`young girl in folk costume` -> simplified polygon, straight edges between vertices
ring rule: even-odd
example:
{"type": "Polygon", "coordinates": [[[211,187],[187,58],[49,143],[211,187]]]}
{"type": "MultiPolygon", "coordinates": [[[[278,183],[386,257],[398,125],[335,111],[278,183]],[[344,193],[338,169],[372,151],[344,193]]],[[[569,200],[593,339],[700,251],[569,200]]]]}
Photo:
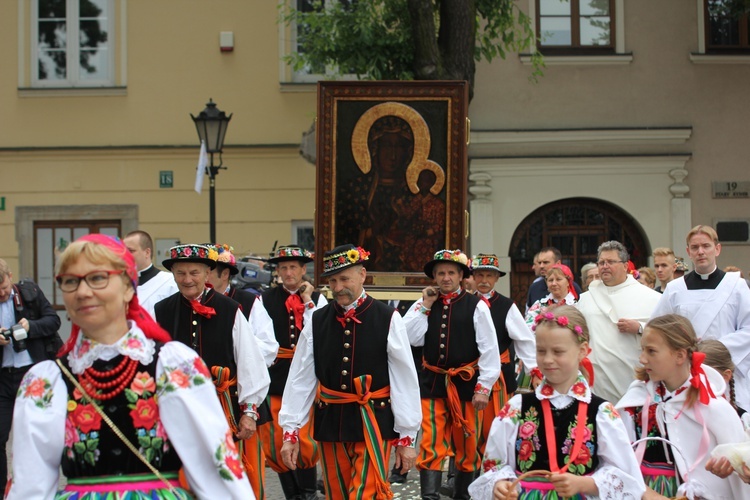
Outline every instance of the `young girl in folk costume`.
{"type": "Polygon", "coordinates": [[[742,424],[734,408],[723,396],[726,386],[719,372],[703,363],[705,355],[698,351],[695,332],[689,320],[681,316],[670,314],[652,319],[645,327],[642,339],[641,367],[636,369],[636,379],[616,407],[624,409],[622,414],[632,441],[646,437],[667,439],[669,441],[643,440],[636,447],[636,455],[641,463],[641,469],[649,489],[643,498],[650,499],[683,495],[691,499],[731,499],[750,498],[750,489],[735,475],[722,479],[705,470],[705,465],[713,448],[718,444],[745,441],[745,436],[742,424]]]}
{"type": "Polygon", "coordinates": [[[735,381],[734,376],[735,366],[732,360],[730,351],[722,342],[716,339],[706,339],[698,341],[698,350],[706,355],[703,363],[713,368],[718,371],[724,380],[727,386],[724,396],[736,411],[741,420],[746,431],[750,428],[750,414],[736,404],[735,395],[735,381]]]}
{"type": "Polygon", "coordinates": [[[646,489],[634,455],[630,450],[627,432],[618,414],[612,405],[591,393],[587,377],[588,330],[582,314],[570,306],[561,306],[537,316],[535,328],[538,365],[545,378],[533,393],[514,396],[493,421],[483,462],[483,473],[470,487],[471,497],[478,500],[586,498],[640,499],[646,489]],[[520,490],[512,488],[512,482],[521,474],[536,470],[544,470],[553,472],[542,477],[528,478],[520,482],[520,490]]]}

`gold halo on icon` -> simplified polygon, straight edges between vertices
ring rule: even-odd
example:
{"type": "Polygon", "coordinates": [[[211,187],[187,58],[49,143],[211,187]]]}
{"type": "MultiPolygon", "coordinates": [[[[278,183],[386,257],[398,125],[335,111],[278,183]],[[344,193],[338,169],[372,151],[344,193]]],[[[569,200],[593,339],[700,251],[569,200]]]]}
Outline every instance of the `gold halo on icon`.
{"type": "Polygon", "coordinates": [[[372,125],[380,118],[387,116],[394,116],[405,120],[413,131],[414,139],[414,149],[412,159],[406,170],[406,179],[408,187],[413,194],[419,193],[419,188],[417,183],[420,173],[424,170],[428,170],[434,173],[436,180],[429,192],[438,196],[445,183],[445,172],[437,163],[428,159],[431,143],[429,127],[423,117],[413,108],[404,104],[396,102],[386,102],[374,106],[366,111],[359,119],[355,125],[352,135],[351,146],[354,159],[359,169],[366,174],[371,170],[371,158],[367,139],[372,125]]]}

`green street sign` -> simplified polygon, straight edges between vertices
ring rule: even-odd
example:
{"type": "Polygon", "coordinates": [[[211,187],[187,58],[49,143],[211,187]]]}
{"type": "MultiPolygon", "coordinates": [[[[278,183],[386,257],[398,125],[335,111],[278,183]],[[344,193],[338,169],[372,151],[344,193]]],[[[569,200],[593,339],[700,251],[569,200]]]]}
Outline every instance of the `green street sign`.
{"type": "Polygon", "coordinates": [[[170,171],[160,171],[159,178],[159,188],[173,188],[173,171],[169,170],[170,171]]]}

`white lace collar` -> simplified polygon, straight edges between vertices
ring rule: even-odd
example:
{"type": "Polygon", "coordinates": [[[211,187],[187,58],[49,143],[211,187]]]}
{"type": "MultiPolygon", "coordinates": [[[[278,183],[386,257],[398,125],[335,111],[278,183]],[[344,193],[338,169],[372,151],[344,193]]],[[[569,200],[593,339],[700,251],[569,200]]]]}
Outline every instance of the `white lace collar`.
{"type": "Polygon", "coordinates": [[[147,338],[140,328],[133,321],[128,320],[129,331],[113,344],[103,344],[88,338],[82,333],[79,337],[73,349],[68,355],[68,360],[73,373],[80,374],[92,365],[97,359],[110,360],[121,354],[137,361],[144,365],[152,363],[155,350],[155,344],[153,340],[147,338]]]}

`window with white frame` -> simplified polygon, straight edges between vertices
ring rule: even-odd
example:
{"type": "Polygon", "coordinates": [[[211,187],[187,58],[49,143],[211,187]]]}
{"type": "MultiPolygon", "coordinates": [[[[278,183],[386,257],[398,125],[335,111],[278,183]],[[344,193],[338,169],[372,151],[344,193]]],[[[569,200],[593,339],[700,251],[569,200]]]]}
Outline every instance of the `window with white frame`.
{"type": "MultiPolygon", "coordinates": [[[[356,75],[350,74],[339,75],[335,67],[311,66],[309,65],[297,70],[292,70],[291,75],[291,81],[297,83],[312,83],[336,76],[336,78],[345,80],[356,79],[356,75]]],[[[318,12],[322,12],[336,4],[341,4],[346,8],[357,0],[289,0],[292,7],[298,11],[306,14],[318,12]]],[[[296,23],[291,23],[286,33],[289,38],[289,45],[287,54],[291,52],[304,53],[304,48],[301,42],[306,34],[306,26],[296,23]]],[[[282,38],[282,47],[285,43],[282,38]]]]}
{"type": "Polygon", "coordinates": [[[292,244],[300,246],[312,252],[315,252],[314,222],[310,220],[294,220],[292,223],[292,244]]]}
{"type": "Polygon", "coordinates": [[[32,0],[31,58],[32,87],[101,87],[114,85],[114,0],[32,0]]]}

